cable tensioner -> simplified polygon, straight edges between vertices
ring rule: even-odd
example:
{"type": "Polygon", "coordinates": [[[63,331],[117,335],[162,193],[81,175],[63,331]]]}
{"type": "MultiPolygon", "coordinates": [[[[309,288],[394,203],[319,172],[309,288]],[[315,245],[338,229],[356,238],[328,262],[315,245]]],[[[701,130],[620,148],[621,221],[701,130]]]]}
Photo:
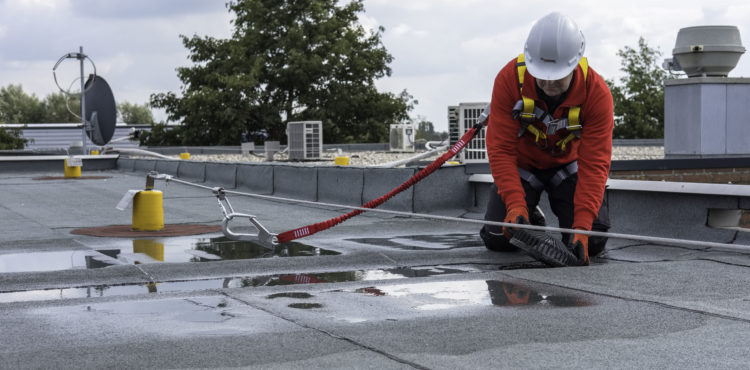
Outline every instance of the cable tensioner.
{"type": "Polygon", "coordinates": [[[256,242],[268,248],[272,248],[278,244],[277,234],[269,232],[257,219],[256,216],[247,214],[237,213],[234,211],[222,187],[216,187],[211,190],[216,196],[224,217],[222,223],[222,231],[226,237],[232,240],[256,242]],[[234,232],[229,227],[229,223],[235,218],[247,218],[257,231],[255,234],[234,232]]]}

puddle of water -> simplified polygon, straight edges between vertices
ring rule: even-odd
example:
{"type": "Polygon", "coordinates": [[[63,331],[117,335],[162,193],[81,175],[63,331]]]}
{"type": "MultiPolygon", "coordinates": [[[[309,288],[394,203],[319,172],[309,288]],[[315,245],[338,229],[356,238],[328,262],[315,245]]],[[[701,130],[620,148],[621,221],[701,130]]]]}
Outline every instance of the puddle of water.
{"type": "MultiPolygon", "coordinates": [[[[399,268],[387,270],[362,270],[356,271],[298,274],[287,274],[247,277],[232,277],[216,279],[177,281],[147,284],[113,285],[102,285],[83,287],[0,293],[0,303],[31,301],[58,300],[80,298],[92,298],[110,296],[132,295],[150,293],[184,292],[202,290],[212,290],[226,288],[245,288],[265,286],[322,283],[398,279],[484,271],[474,266],[455,266],[449,267],[433,266],[414,268],[399,268]]],[[[296,298],[308,298],[301,296],[308,293],[279,293],[279,295],[267,298],[287,297],[296,298]],[[299,296],[288,296],[284,294],[290,294],[299,296]]]]}
{"type": "Polygon", "coordinates": [[[380,287],[367,287],[354,290],[354,292],[377,296],[387,296],[407,298],[414,303],[413,309],[426,311],[441,310],[459,307],[489,305],[504,307],[538,306],[545,307],[582,307],[596,304],[592,299],[582,294],[573,294],[562,288],[539,285],[524,284],[510,281],[485,280],[473,280],[469,281],[460,281],[406,284],[392,285],[380,287]]]}
{"type": "Polygon", "coordinates": [[[223,260],[330,255],[336,255],[340,253],[296,242],[285,243],[271,249],[252,242],[230,240],[225,237],[205,238],[189,237],[175,237],[156,239],[113,240],[106,248],[86,250],[0,254],[0,273],[11,272],[27,272],[54,271],[72,269],[90,269],[125,264],[204,262],[223,260]]]}
{"type": "Polygon", "coordinates": [[[414,235],[385,238],[355,238],[346,240],[369,245],[402,249],[407,250],[446,250],[459,248],[478,247],[484,246],[483,242],[479,239],[478,234],[445,234],[443,235],[414,235]]]}
{"type": "Polygon", "coordinates": [[[463,273],[487,271],[473,266],[454,266],[450,267],[438,266],[411,268],[406,267],[382,270],[366,270],[342,272],[298,274],[279,275],[255,277],[248,281],[243,281],[244,286],[266,286],[342,282],[383,280],[433,276],[437,275],[458,274],[463,273]]]}
{"type": "Polygon", "coordinates": [[[24,253],[0,254],[0,272],[49,271],[71,269],[84,269],[88,267],[86,263],[88,255],[97,254],[93,251],[81,250],[75,250],[71,251],[42,252],[24,253]]]}
{"type": "Polygon", "coordinates": [[[303,309],[307,309],[322,308],[323,306],[322,304],[316,303],[293,303],[288,305],[288,307],[292,308],[303,309]]]}
{"type": "Polygon", "coordinates": [[[593,301],[579,294],[564,293],[559,289],[534,287],[530,285],[503,281],[490,280],[486,282],[493,305],[498,306],[518,306],[541,305],[557,307],[580,307],[594,305],[593,301]]]}
{"type": "Polygon", "coordinates": [[[289,298],[302,299],[306,299],[314,297],[314,296],[308,293],[304,292],[289,292],[287,293],[278,293],[269,295],[265,298],[271,299],[280,298],[289,298]]]}
{"type": "Polygon", "coordinates": [[[200,241],[195,244],[195,249],[201,251],[217,256],[224,260],[281,257],[315,256],[324,255],[339,255],[339,252],[324,249],[297,242],[288,242],[270,249],[255,243],[244,241],[236,241],[230,240],[225,237],[219,237],[204,241],[200,241]]]}

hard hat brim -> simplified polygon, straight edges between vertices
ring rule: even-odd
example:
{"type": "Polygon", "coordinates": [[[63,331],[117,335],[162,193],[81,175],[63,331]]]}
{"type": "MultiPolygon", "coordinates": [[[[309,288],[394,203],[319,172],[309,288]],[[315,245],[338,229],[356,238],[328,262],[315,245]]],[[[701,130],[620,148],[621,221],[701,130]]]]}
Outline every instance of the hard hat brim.
{"type": "Polygon", "coordinates": [[[559,80],[567,76],[576,69],[580,58],[569,66],[562,67],[558,64],[560,63],[539,61],[529,61],[529,55],[525,54],[527,71],[536,79],[549,80],[559,80]]]}

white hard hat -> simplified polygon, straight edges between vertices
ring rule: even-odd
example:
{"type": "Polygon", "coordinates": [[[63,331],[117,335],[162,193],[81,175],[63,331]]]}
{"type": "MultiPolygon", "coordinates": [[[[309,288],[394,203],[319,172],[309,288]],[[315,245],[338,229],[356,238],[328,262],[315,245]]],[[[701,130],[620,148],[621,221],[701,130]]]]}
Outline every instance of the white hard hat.
{"type": "Polygon", "coordinates": [[[583,55],[585,48],[585,39],[580,29],[572,19],[559,13],[554,12],[547,15],[535,22],[527,39],[524,50],[526,67],[530,74],[536,78],[546,80],[558,80],[570,74],[576,67],[583,55]]]}

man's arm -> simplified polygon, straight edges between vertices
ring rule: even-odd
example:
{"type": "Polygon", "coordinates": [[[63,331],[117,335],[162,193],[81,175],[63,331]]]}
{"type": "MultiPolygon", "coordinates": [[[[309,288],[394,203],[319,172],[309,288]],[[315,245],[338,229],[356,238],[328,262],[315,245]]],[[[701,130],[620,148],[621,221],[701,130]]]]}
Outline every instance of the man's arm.
{"type": "Polygon", "coordinates": [[[612,151],[612,133],[614,124],[612,96],[604,80],[594,71],[590,69],[588,85],[587,100],[583,106],[583,128],[581,132],[578,161],[578,182],[576,188],[574,202],[574,228],[590,230],[600,208],[610,167],[612,151]]]}
{"type": "Polygon", "coordinates": [[[519,207],[526,207],[524,191],[521,184],[517,166],[517,156],[519,139],[517,134],[520,127],[517,121],[512,119],[511,111],[516,101],[520,99],[520,93],[518,89],[518,79],[516,69],[516,60],[512,59],[497,75],[494,82],[491,104],[491,111],[486,134],[486,145],[490,168],[492,175],[507,209],[519,207]]]}

